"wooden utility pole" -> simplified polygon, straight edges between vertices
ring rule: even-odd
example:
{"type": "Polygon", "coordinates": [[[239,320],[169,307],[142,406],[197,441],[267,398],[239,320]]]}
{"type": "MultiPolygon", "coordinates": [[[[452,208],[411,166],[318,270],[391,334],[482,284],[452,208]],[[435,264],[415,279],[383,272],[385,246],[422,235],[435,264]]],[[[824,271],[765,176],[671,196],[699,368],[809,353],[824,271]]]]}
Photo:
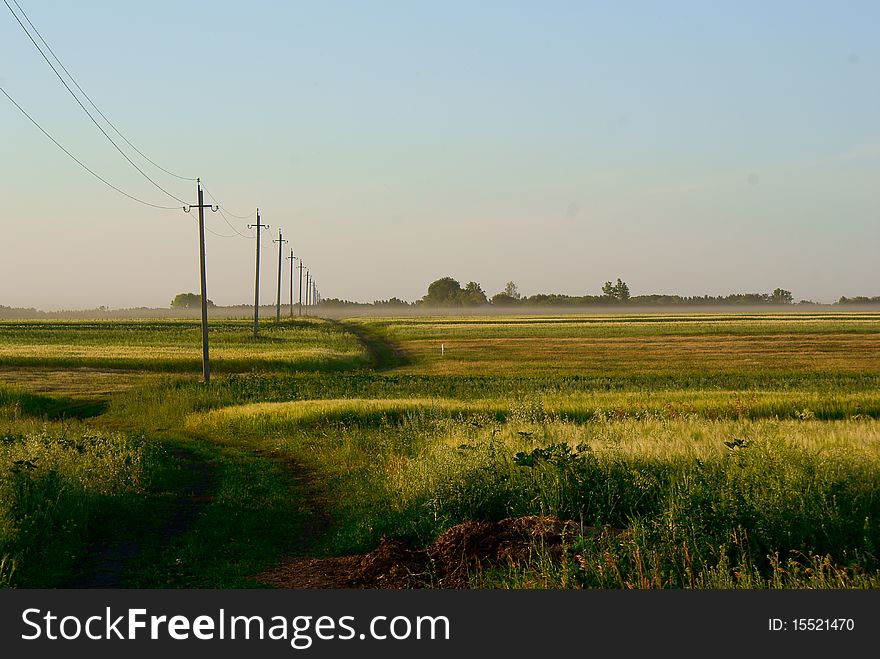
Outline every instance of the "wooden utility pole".
{"type": "Polygon", "coordinates": [[[277,294],[276,307],[276,323],[280,322],[281,289],[282,267],[282,253],[283,243],[290,242],[283,239],[281,228],[279,226],[279,238],[273,241],[279,243],[278,260],[277,294]]]}
{"type": "Polygon", "coordinates": [[[306,306],[308,307],[310,303],[310,274],[308,268],[306,271],[306,306]]]}
{"type": "Polygon", "coordinates": [[[248,228],[256,228],[256,256],[255,279],[254,308],[254,326],[253,328],[254,338],[257,338],[258,334],[259,304],[259,282],[260,260],[261,243],[260,242],[260,228],[269,228],[268,225],[261,224],[260,219],[260,213],[258,208],[256,211],[256,224],[248,225],[248,228]]]}
{"type": "MultiPolygon", "coordinates": [[[[199,229],[200,255],[201,314],[201,323],[203,362],[203,379],[206,385],[210,382],[209,348],[208,341],[208,327],[206,277],[205,250],[205,237],[204,208],[210,208],[214,213],[220,208],[215,205],[204,205],[203,200],[203,191],[199,179],[197,179],[197,189],[199,229]]],[[[183,210],[188,213],[193,206],[184,206],[183,210]]]]}
{"type": "Polygon", "coordinates": [[[298,315],[301,316],[302,314],[302,299],[303,277],[303,272],[304,266],[301,258],[300,257],[299,270],[299,277],[298,284],[299,282],[298,311],[298,315]]]}
{"type": "Polygon", "coordinates": [[[294,277],[295,265],[294,265],[296,257],[294,256],[294,252],[291,247],[289,258],[290,262],[290,280],[289,293],[290,299],[289,310],[289,314],[292,319],[293,315],[293,301],[294,297],[293,293],[294,289],[294,277]]]}

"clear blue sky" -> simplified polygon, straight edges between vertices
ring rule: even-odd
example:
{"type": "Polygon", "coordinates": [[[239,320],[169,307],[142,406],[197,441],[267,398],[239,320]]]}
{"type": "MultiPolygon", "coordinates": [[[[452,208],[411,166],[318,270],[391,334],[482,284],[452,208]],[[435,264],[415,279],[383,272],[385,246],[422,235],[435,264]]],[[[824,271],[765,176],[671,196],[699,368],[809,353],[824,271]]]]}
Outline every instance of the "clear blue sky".
{"type": "MultiPolygon", "coordinates": [[[[83,88],[126,136],[160,165],[188,176],[201,176],[219,201],[239,215],[260,207],[273,232],[280,225],[319,280],[324,297],[416,299],[441,275],[480,282],[491,296],[513,279],[523,292],[599,293],[603,281],[621,276],[635,293],[723,294],[788,288],[798,298],[832,301],[839,295],[880,294],[880,66],[880,2],[261,2],[79,2],[18,0],[25,11],[83,88]]],[[[151,210],[120,196],[78,168],[0,96],[0,282],[0,304],[46,308],[165,306],[175,293],[198,289],[196,224],[181,211],[151,210]]],[[[134,172],[71,99],[7,10],[0,3],[0,84],[81,160],[127,191],[159,204],[177,205],[134,172]]],[[[224,305],[252,300],[254,241],[208,236],[209,297],[224,305]]],[[[144,170],[177,196],[195,201],[195,187],[143,164],[144,170]]],[[[277,254],[265,240],[262,299],[274,300],[277,254]]],[[[208,214],[217,233],[233,233],[218,215],[208,214]]],[[[232,220],[241,232],[248,220],[232,220]]]]}

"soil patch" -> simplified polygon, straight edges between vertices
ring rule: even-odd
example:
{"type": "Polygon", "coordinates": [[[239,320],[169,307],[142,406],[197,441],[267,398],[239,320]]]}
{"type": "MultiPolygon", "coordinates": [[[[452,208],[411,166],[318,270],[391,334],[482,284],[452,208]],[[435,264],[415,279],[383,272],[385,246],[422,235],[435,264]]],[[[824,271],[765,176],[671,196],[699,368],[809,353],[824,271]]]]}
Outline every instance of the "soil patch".
{"type": "Polygon", "coordinates": [[[401,542],[383,537],[376,549],[366,554],[323,559],[295,558],[287,560],[280,566],[257,576],[257,581],[280,588],[344,588],[397,589],[433,587],[438,588],[468,588],[470,575],[482,569],[503,565],[515,565],[526,562],[538,549],[556,559],[561,559],[563,552],[580,537],[616,536],[624,532],[620,529],[587,527],[572,521],[564,521],[548,516],[527,516],[491,522],[466,522],[450,528],[426,548],[411,550],[401,542]]]}

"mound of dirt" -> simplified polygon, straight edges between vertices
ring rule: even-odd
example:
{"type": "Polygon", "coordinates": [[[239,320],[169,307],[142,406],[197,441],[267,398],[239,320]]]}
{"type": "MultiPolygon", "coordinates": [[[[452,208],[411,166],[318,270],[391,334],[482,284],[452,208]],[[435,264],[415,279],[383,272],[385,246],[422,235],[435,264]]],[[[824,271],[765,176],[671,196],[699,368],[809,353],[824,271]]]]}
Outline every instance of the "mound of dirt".
{"type": "Polygon", "coordinates": [[[396,589],[430,587],[467,588],[469,574],[481,569],[501,565],[515,565],[524,562],[538,550],[548,553],[552,558],[560,559],[566,545],[570,545],[579,537],[615,536],[623,532],[619,529],[586,527],[572,521],[564,521],[548,516],[527,516],[491,522],[466,522],[450,528],[425,549],[409,550],[403,543],[383,537],[376,549],[366,554],[326,559],[297,558],[258,576],[258,581],[281,588],[387,588],[396,589]]]}

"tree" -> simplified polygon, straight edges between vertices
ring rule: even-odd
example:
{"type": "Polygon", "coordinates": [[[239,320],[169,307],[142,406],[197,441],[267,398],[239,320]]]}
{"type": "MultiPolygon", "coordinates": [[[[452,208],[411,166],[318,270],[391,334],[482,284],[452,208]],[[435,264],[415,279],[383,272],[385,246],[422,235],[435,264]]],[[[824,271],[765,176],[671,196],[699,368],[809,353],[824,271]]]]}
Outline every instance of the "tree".
{"type": "Polygon", "coordinates": [[[525,301],[519,292],[517,286],[514,281],[509,281],[505,286],[504,290],[494,295],[491,299],[491,304],[498,306],[514,306],[524,303],[525,301]]]}
{"type": "Polygon", "coordinates": [[[609,281],[605,282],[602,289],[603,295],[610,298],[623,302],[627,301],[630,297],[629,286],[618,277],[616,285],[609,281]]]}
{"type": "MultiPolygon", "coordinates": [[[[170,306],[173,309],[186,309],[201,308],[201,295],[192,293],[182,293],[175,296],[175,298],[171,301],[170,306]]],[[[215,305],[209,298],[207,301],[207,306],[214,307],[215,305]]]]}
{"type": "Polygon", "coordinates": [[[521,300],[521,295],[518,290],[517,285],[512,281],[508,281],[504,289],[503,294],[515,300],[521,300]]]}
{"type": "Polygon", "coordinates": [[[449,306],[461,303],[461,296],[462,290],[459,282],[450,277],[444,277],[433,282],[429,285],[427,295],[423,297],[422,302],[428,306],[449,306]]]}
{"type": "Polygon", "coordinates": [[[520,304],[521,300],[513,298],[505,292],[500,292],[491,297],[491,303],[496,306],[512,306],[520,304]]]}
{"type": "Polygon", "coordinates": [[[793,304],[793,296],[791,292],[780,288],[776,288],[772,293],[770,299],[773,304],[793,304]]]}
{"type": "Polygon", "coordinates": [[[471,281],[466,286],[464,290],[461,294],[461,302],[466,306],[476,306],[488,304],[488,300],[486,295],[479,283],[471,281]]]}

